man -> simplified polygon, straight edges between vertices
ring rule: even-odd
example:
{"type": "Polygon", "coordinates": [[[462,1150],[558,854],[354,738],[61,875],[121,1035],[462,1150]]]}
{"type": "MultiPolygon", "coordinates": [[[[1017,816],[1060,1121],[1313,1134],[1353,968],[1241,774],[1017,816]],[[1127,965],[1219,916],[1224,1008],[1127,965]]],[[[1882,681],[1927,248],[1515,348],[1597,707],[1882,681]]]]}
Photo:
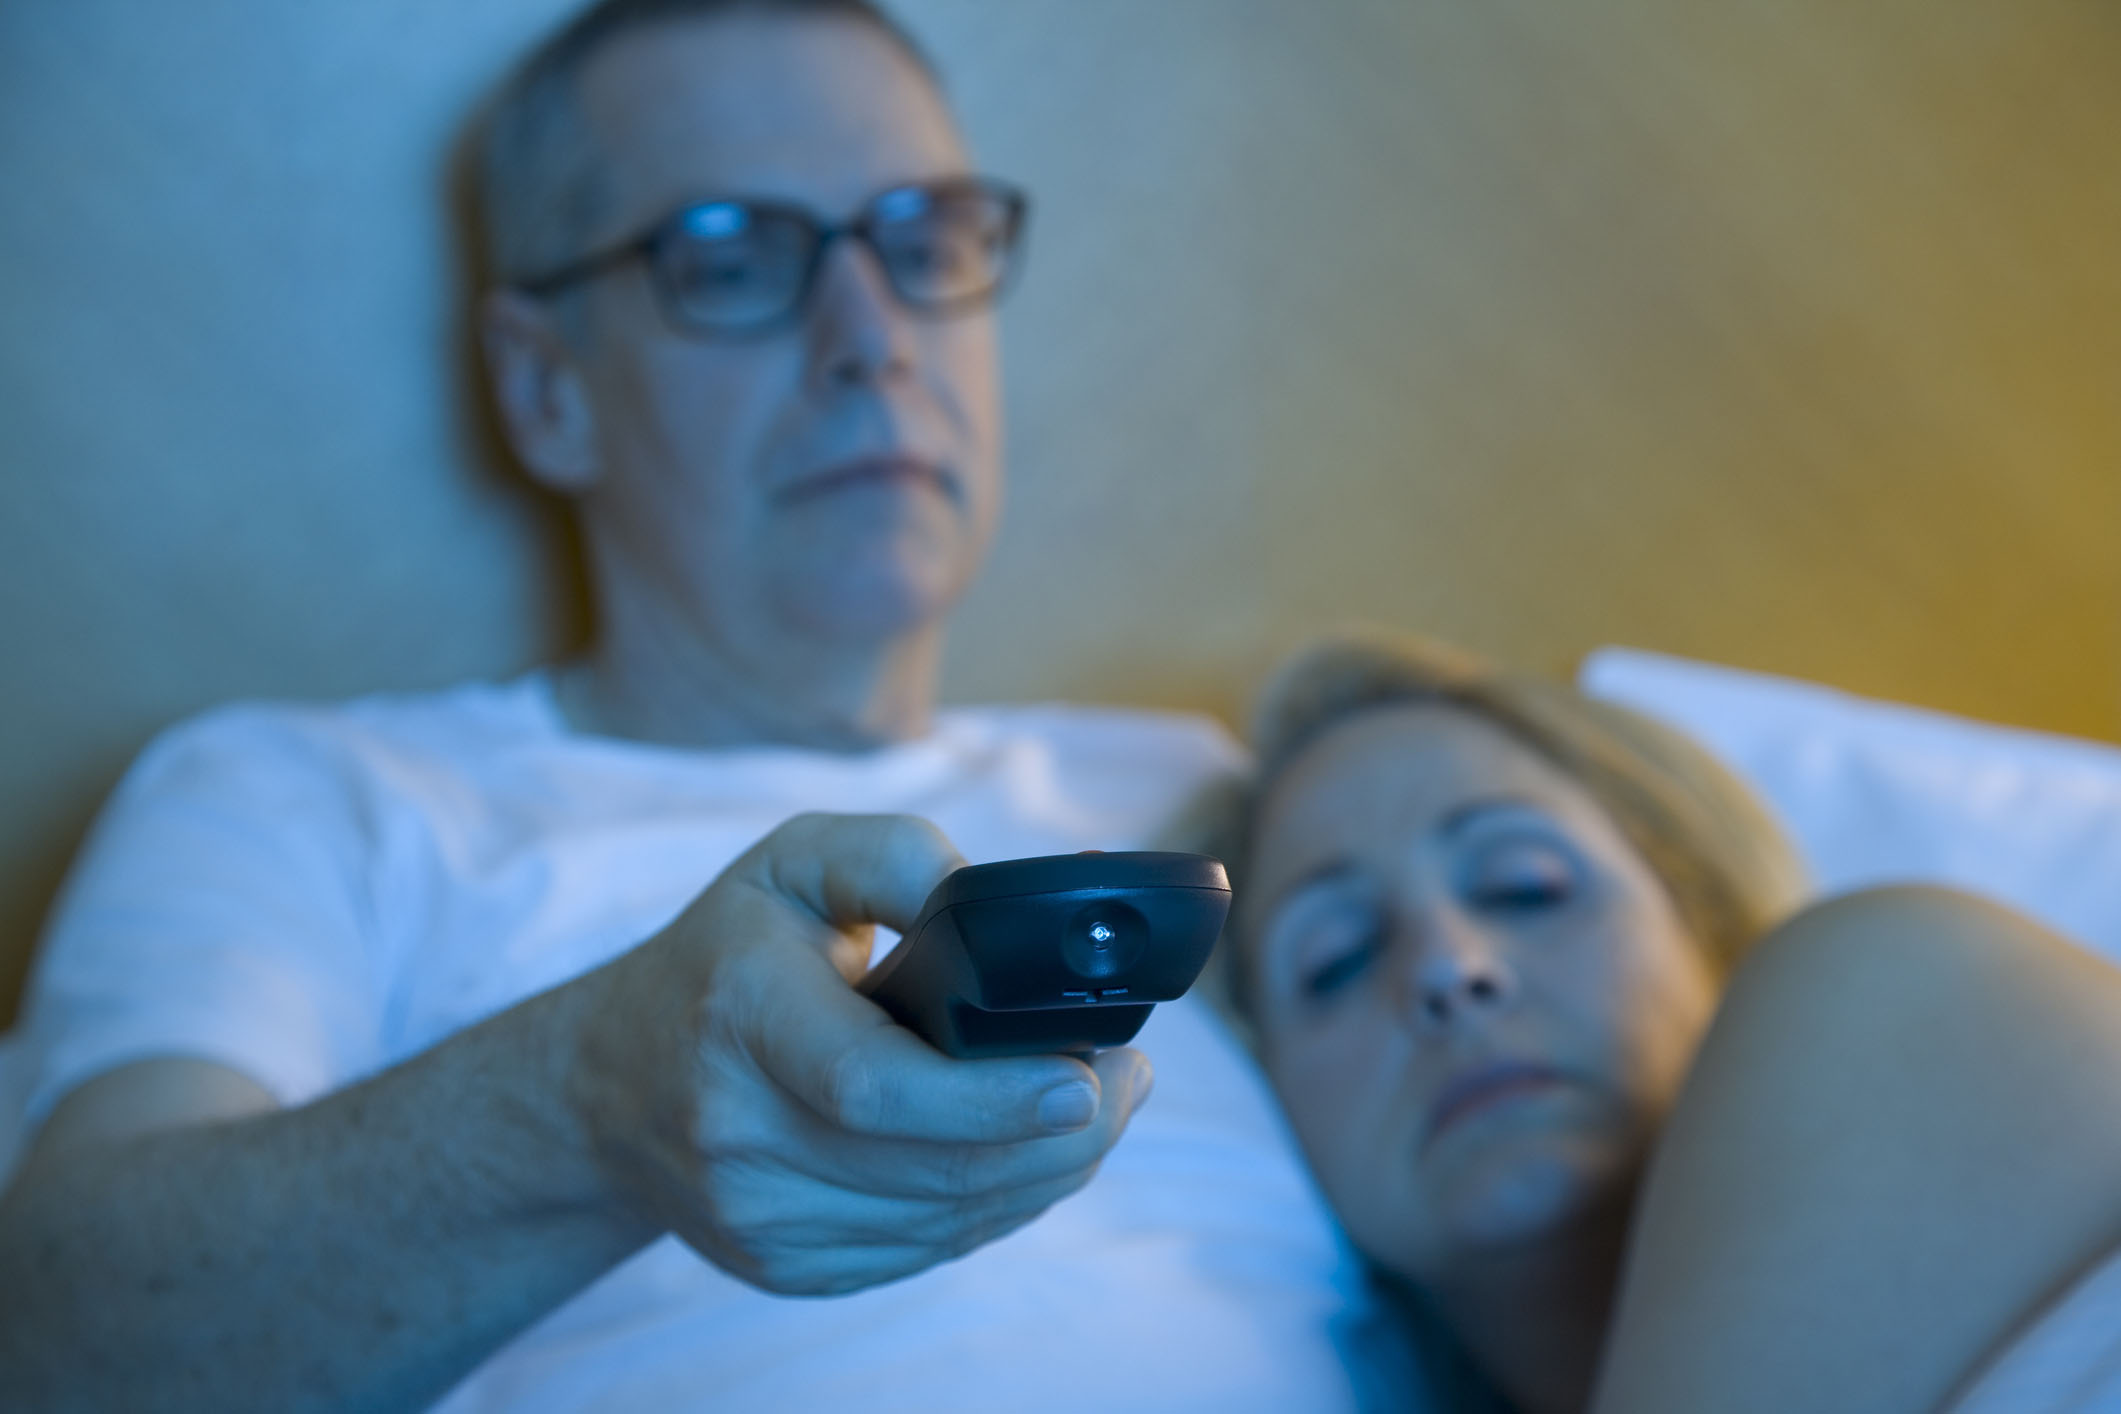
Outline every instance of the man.
{"type": "Polygon", "coordinates": [[[943,620],[985,551],[1001,491],[992,299],[1006,281],[1023,210],[1012,189],[976,179],[934,80],[906,38],[859,0],[611,0],[545,46],[494,112],[485,167],[497,279],[483,316],[497,405],[524,466],[579,505],[598,603],[599,639],[581,663],[514,683],[324,709],[229,708],[151,748],[112,802],[53,926],[29,1003],[42,1128],[0,1211],[0,1402],[12,1407],[310,1408],[533,1408],[1330,1407],[1351,1395],[1330,1329],[1347,1312],[1350,1274],[1254,1080],[1196,1004],[1161,1008],[1137,1052],[966,1063],[940,1057],[852,992],[873,923],[903,927],[964,847],[986,858],[1142,843],[1190,787],[1230,763],[1224,739],[1190,720],[1063,709],[934,713],[943,620]],[[1151,1054],[1166,1064],[1157,1104],[1145,1111],[1151,1054]]]}

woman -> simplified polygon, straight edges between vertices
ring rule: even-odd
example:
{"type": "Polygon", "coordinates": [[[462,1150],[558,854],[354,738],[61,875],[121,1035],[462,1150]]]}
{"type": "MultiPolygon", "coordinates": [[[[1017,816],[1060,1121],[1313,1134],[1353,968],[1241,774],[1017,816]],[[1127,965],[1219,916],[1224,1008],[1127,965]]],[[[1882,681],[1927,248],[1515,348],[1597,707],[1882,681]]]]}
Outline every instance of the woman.
{"type": "Polygon", "coordinates": [[[2121,1349],[2121,1263],[2099,1265],[2121,1237],[2121,972],[1999,909],[1936,889],[1898,889],[1850,897],[1789,916],[1802,890],[1792,858],[1756,804],[1700,750],[1641,717],[1417,643],[1351,639],[1304,654],[1278,677],[1259,713],[1260,775],[1222,820],[1239,892],[1225,980],[1324,1190],[1359,1248],[1454,1337],[1489,1384],[1523,1414],[2075,1408],[2042,1381],[2091,1369],[2072,1336],[2121,1349]]]}

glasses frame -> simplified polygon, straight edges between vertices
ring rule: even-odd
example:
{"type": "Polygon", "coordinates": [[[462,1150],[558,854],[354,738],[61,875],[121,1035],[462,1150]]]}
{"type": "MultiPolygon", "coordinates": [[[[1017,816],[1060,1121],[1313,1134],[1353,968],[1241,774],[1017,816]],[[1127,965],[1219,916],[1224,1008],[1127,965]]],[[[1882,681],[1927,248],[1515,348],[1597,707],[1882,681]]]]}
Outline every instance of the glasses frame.
{"type": "Polygon", "coordinates": [[[801,204],[772,199],[720,196],[685,203],[635,234],[543,274],[512,282],[513,289],[542,299],[636,261],[644,263],[665,321],[680,332],[712,336],[741,337],[778,330],[796,322],[810,303],[832,245],[843,238],[859,241],[869,249],[895,299],[905,308],[922,316],[945,317],[992,305],[1011,286],[1020,267],[1031,199],[1023,189],[999,179],[975,176],[896,184],[871,196],[850,220],[834,223],[801,204]],[[812,233],[812,251],[786,308],[756,320],[733,323],[708,322],[686,316],[662,252],[669,243],[683,237],[687,225],[700,210],[719,205],[739,205],[756,214],[768,214],[798,222],[812,233]],[[939,301],[911,298],[901,286],[876,232],[879,225],[896,224],[879,214],[884,204],[911,191],[934,197],[974,193],[997,201],[1004,214],[1006,254],[1001,274],[991,285],[975,293],[939,301]]]}

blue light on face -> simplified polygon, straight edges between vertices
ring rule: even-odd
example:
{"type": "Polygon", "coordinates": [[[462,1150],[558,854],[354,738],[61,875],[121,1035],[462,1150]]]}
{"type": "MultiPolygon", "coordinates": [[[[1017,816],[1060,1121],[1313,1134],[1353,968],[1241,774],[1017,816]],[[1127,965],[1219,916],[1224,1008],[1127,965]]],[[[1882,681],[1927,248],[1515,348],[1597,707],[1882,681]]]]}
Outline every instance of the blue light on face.
{"type": "Polygon", "coordinates": [[[724,238],[740,234],[750,225],[751,213],[739,203],[719,202],[697,207],[686,214],[685,225],[688,233],[707,238],[724,238]]]}
{"type": "Polygon", "coordinates": [[[878,218],[887,221],[904,221],[920,218],[930,210],[931,200],[930,194],[918,188],[900,188],[885,193],[876,200],[874,209],[878,218]]]}

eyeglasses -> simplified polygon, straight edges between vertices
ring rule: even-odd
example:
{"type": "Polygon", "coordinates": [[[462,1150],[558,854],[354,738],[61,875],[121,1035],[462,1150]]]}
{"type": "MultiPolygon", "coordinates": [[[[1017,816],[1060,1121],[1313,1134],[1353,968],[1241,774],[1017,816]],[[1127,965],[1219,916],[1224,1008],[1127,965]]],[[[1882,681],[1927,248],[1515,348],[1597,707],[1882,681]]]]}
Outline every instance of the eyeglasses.
{"type": "Polygon", "coordinates": [[[816,286],[830,244],[843,236],[859,240],[874,253],[897,299],[922,314],[947,315],[987,305],[1005,288],[1016,268],[1029,202],[1023,191],[995,179],[963,178],[893,187],[873,197],[851,221],[831,224],[800,206],[766,200],[718,199],[683,207],[636,236],[533,279],[517,282],[517,289],[543,297],[639,258],[646,263],[667,319],[687,331],[711,334],[764,332],[798,316],[816,286]]]}

